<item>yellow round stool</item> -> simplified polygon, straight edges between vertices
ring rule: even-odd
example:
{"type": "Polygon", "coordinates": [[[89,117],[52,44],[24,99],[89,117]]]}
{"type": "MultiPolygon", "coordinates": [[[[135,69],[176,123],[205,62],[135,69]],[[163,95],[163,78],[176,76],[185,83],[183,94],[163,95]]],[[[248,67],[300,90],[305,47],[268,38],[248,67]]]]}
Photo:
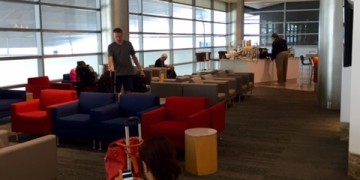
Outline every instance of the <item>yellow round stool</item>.
{"type": "Polygon", "coordinates": [[[216,173],[218,168],[217,145],[217,132],[215,129],[207,128],[194,128],[185,130],[185,168],[189,173],[200,176],[205,175],[216,173]]]}

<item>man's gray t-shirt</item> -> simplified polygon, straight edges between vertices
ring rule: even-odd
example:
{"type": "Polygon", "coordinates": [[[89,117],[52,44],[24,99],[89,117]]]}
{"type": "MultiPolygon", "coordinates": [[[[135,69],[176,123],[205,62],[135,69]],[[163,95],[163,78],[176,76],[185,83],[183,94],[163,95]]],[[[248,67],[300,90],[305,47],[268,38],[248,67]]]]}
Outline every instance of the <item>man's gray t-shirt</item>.
{"type": "Polygon", "coordinates": [[[122,44],[121,45],[116,43],[116,42],[111,43],[108,47],[108,56],[112,56],[113,58],[114,66],[116,74],[117,75],[134,75],[136,72],[131,60],[130,56],[135,54],[135,51],[132,45],[129,41],[124,40],[122,44]]]}

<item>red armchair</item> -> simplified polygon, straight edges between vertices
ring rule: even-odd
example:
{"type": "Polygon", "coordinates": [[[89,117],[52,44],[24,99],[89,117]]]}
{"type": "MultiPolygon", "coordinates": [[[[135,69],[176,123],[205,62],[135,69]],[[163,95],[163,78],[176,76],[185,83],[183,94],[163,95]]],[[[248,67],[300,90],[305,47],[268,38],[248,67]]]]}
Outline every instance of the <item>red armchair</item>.
{"type": "Polygon", "coordinates": [[[210,127],[217,130],[218,134],[222,133],[224,131],[225,127],[226,113],[226,109],[225,104],[224,102],[220,102],[210,107],[211,115],[210,127]]]}
{"type": "Polygon", "coordinates": [[[210,111],[208,102],[208,98],[190,97],[167,97],[165,106],[145,113],[142,116],[142,129],[143,137],[145,138],[152,134],[161,134],[169,137],[174,144],[178,148],[184,148],[184,132],[186,129],[198,127],[210,127],[210,111]]]}
{"type": "Polygon", "coordinates": [[[36,99],[40,97],[40,94],[41,90],[46,89],[55,89],[70,90],[74,90],[73,84],[69,83],[54,83],[50,82],[48,77],[47,76],[43,76],[41,77],[36,77],[28,78],[28,83],[26,86],[26,92],[30,92],[33,94],[33,98],[36,99]]]}
{"type": "Polygon", "coordinates": [[[26,133],[42,135],[51,134],[52,132],[51,108],[68,102],[77,101],[77,95],[76,91],[72,90],[61,90],[47,89],[41,91],[40,98],[28,101],[12,104],[11,109],[11,126],[13,132],[22,132],[26,133]]]}

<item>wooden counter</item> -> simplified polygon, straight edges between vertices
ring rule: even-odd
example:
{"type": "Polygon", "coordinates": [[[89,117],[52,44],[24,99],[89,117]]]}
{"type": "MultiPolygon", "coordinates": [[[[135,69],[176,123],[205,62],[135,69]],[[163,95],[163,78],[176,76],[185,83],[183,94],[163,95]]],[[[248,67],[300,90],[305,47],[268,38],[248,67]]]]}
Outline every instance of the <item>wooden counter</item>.
{"type": "MultiPolygon", "coordinates": [[[[255,83],[277,81],[276,68],[275,61],[267,60],[261,60],[263,59],[251,61],[241,60],[229,60],[225,59],[219,61],[218,68],[222,70],[228,69],[232,69],[236,72],[253,72],[255,75],[255,83]]],[[[299,65],[300,59],[298,58],[289,58],[288,64],[287,79],[298,79],[299,77],[299,65]]]]}

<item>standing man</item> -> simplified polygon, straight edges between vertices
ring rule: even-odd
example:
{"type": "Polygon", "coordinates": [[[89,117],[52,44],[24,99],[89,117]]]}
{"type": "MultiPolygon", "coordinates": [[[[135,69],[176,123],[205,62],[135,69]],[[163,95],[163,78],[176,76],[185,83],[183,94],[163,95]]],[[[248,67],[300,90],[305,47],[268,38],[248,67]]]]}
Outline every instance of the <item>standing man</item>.
{"type": "Polygon", "coordinates": [[[285,85],[285,84],[287,77],[288,57],[288,49],[286,40],[280,38],[277,33],[273,33],[272,36],[273,40],[272,47],[272,52],[271,56],[272,60],[276,59],[275,60],[277,72],[278,83],[281,85],[285,85]]]}
{"type": "Polygon", "coordinates": [[[108,46],[108,53],[109,71],[115,71],[116,81],[116,86],[119,91],[121,90],[121,86],[123,86],[125,93],[133,91],[134,85],[134,77],[136,73],[135,69],[132,63],[131,58],[142,76],[144,72],[141,67],[138,60],[137,56],[135,55],[135,51],[132,45],[129,41],[123,39],[123,31],[119,28],[115,28],[113,31],[114,40],[116,40],[108,46]]]}

